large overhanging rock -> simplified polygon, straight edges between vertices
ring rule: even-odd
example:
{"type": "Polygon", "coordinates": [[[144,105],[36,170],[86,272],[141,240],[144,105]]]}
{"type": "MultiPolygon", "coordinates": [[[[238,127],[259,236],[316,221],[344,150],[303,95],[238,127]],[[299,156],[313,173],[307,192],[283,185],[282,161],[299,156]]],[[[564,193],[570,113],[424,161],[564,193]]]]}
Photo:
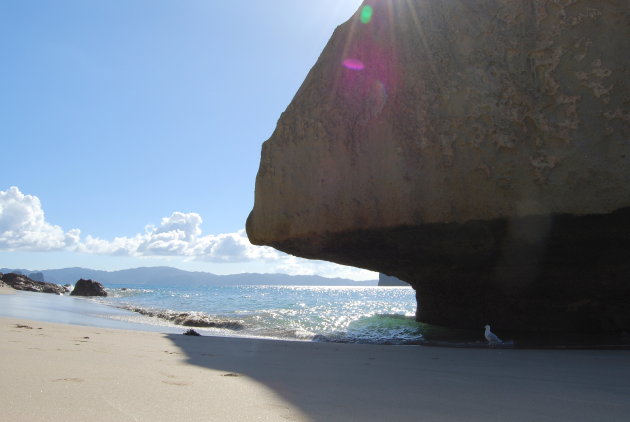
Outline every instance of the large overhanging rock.
{"type": "Polygon", "coordinates": [[[442,325],[480,327],[487,322],[498,328],[537,330],[630,330],[630,53],[630,3],[626,0],[375,0],[338,28],[281,119],[271,138],[263,144],[261,163],[256,182],[255,205],[246,225],[249,238],[254,244],[269,245],[292,254],[371,269],[405,279],[417,290],[419,320],[442,325]]]}

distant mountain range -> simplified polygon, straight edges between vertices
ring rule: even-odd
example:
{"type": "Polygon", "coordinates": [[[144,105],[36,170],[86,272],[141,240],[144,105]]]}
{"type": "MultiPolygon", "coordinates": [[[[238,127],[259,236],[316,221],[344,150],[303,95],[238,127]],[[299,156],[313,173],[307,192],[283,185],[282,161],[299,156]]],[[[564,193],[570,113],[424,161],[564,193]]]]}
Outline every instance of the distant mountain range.
{"type": "Polygon", "coordinates": [[[71,268],[44,270],[35,270],[0,268],[1,273],[19,272],[36,280],[62,284],[74,284],[80,279],[91,279],[106,285],[160,285],[164,286],[175,285],[197,286],[210,285],[292,285],[305,286],[309,285],[324,286],[374,286],[378,285],[378,280],[358,281],[340,278],[328,278],[319,276],[274,274],[247,273],[227,275],[220,275],[204,272],[191,272],[169,267],[145,267],[114,271],[106,271],[75,267],[71,268]]]}

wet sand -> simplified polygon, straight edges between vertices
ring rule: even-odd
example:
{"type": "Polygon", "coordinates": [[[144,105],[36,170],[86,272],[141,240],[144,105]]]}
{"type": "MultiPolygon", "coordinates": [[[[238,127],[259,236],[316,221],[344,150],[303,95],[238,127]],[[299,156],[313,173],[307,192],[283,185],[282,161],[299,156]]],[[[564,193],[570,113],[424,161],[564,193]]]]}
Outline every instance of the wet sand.
{"type": "Polygon", "coordinates": [[[625,421],[630,413],[630,355],[628,351],[460,349],[455,348],[317,343],[183,335],[48,323],[12,318],[0,318],[0,370],[3,380],[0,395],[1,421],[188,421],[395,421],[625,421]]]}

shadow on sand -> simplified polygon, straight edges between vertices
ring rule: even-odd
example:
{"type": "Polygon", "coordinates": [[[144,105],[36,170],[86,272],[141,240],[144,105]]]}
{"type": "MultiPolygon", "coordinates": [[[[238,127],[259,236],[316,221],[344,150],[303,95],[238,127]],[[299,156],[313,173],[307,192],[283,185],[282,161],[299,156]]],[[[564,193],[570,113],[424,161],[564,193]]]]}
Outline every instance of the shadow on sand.
{"type": "MultiPolygon", "coordinates": [[[[273,390],[285,400],[295,406],[314,421],[327,421],[418,420],[409,413],[414,406],[414,398],[418,392],[411,388],[415,375],[396,363],[395,352],[401,352],[400,348],[384,346],[278,341],[240,338],[204,337],[192,337],[171,334],[166,336],[186,354],[190,364],[251,378],[273,390]],[[393,377],[397,381],[392,384],[393,377]]],[[[413,353],[415,348],[408,348],[406,354],[413,353]]]]}
{"type": "Polygon", "coordinates": [[[625,420],[630,412],[630,382],[630,355],[627,351],[519,350],[463,349],[413,346],[392,346],[279,341],[241,338],[197,337],[169,333],[168,338],[185,353],[190,364],[252,379],[271,389],[314,421],[367,421],[534,420],[606,420],[610,421],[625,420]]]}

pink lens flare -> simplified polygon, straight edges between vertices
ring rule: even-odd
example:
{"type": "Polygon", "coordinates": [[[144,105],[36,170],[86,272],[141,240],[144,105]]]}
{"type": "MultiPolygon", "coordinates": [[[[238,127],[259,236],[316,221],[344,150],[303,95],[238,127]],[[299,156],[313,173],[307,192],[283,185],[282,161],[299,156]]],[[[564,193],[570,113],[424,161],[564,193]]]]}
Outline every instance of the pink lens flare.
{"type": "Polygon", "coordinates": [[[343,60],[343,66],[349,69],[359,71],[364,69],[365,67],[364,63],[361,60],[350,58],[343,60]]]}

